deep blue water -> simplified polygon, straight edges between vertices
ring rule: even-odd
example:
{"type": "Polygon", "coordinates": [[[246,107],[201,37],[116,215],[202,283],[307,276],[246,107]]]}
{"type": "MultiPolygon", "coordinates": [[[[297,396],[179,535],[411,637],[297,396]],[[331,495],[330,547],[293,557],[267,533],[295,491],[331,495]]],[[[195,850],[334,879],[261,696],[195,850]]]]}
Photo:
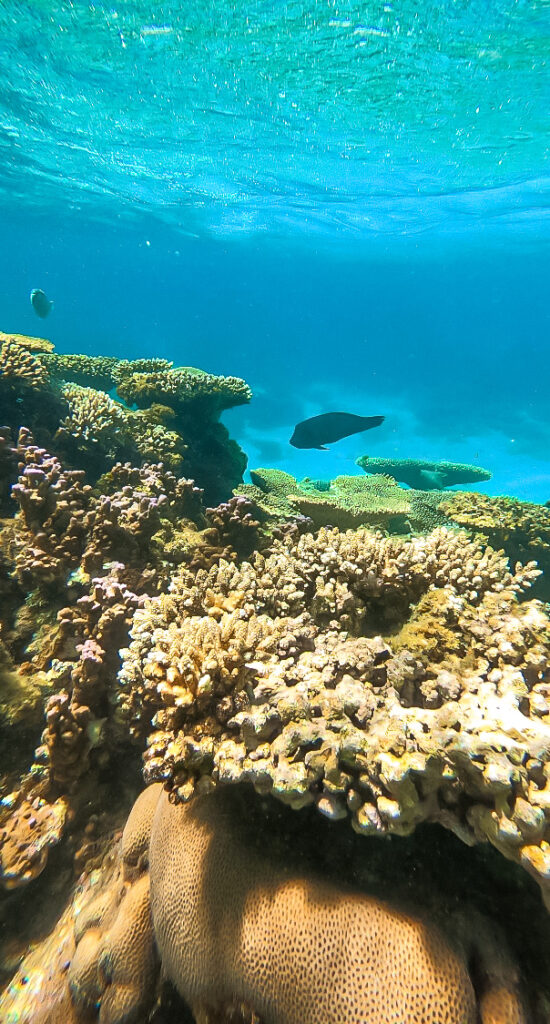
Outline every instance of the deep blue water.
{"type": "Polygon", "coordinates": [[[48,335],[60,351],[166,356],[175,362],[245,377],[255,391],[251,406],[226,413],[225,421],[249,455],[249,466],[277,465],[299,476],[328,477],[353,470],[356,456],[369,453],[477,462],[495,474],[484,489],[543,501],[550,498],[549,317],[550,242],[548,140],[550,19],[547,4],[534,0],[465,0],[426,4],[307,0],[241,5],[222,0],[217,6],[123,0],[117,4],[6,0],[0,10],[0,329],[48,335]],[[338,443],[330,452],[298,452],[287,444],[296,420],[332,409],[387,416],[382,428],[338,443]],[[27,299],[33,287],[44,288],[56,304],[47,322],[35,318],[27,299]]]}
{"type": "Polygon", "coordinates": [[[107,353],[130,358],[154,354],[212,371],[246,377],[255,394],[250,406],[228,412],[223,419],[249,455],[249,466],[274,465],[298,475],[327,476],[357,471],[353,459],[364,453],[475,462],[493,470],[494,479],[482,489],[539,500],[550,498],[550,417],[547,398],[550,369],[548,288],[550,251],[544,244],[510,249],[505,238],[485,246],[477,239],[396,241],[395,248],[359,245],[334,251],[295,239],[190,240],[143,215],[135,224],[97,223],[78,215],[24,219],[16,212],[5,218],[0,259],[1,329],[47,335],[60,351],[107,353]],[[329,452],[300,452],[287,443],[296,420],[331,408],[387,416],[385,424],[377,430],[342,441],[329,452]],[[38,320],[28,301],[31,287],[44,287],[55,306],[47,321],[38,320]]]}

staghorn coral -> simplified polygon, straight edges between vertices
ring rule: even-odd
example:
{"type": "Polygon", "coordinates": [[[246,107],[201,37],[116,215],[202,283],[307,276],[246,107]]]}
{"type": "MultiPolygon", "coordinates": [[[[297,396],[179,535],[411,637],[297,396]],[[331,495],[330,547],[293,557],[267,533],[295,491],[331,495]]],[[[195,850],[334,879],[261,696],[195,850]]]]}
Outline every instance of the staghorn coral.
{"type": "Polygon", "coordinates": [[[151,599],[136,614],[120,675],[119,714],[136,735],[147,731],[155,715],[144,762],[147,779],[162,779],[181,801],[216,784],[248,781],[297,808],[313,802],[329,818],[351,817],[353,828],[365,834],[409,834],[421,821],[438,821],[468,843],[488,841],[535,876],[550,906],[550,693],[546,675],[550,657],[550,620],[539,602],[518,602],[518,595],[538,574],[532,564],[511,574],[504,556],[473,542],[464,535],[443,529],[408,542],[361,532],[344,534],[326,530],[275,546],[269,558],[259,555],[239,568],[223,563],[206,573],[177,573],[168,596],[151,599]]]}
{"type": "Polygon", "coordinates": [[[444,461],[433,461],[418,459],[372,457],[364,455],[355,461],[367,474],[379,474],[388,475],[414,489],[421,490],[441,490],[454,485],[483,482],[491,479],[491,472],[481,467],[444,461]]]}

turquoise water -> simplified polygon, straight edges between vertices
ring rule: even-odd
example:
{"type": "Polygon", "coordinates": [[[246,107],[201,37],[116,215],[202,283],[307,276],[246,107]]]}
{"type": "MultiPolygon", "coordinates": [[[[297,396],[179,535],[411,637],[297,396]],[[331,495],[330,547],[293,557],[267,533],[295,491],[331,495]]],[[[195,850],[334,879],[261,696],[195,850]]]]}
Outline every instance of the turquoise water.
{"type": "Polygon", "coordinates": [[[158,353],[181,363],[244,376],[255,390],[252,405],[225,415],[225,421],[249,455],[249,465],[268,464],[316,477],[354,471],[354,459],[363,453],[477,462],[494,471],[486,490],[544,501],[550,497],[548,378],[550,236],[548,146],[550,8],[547,2],[354,3],[319,2],[194,4],[5,2],[0,7],[0,205],[3,243],[0,254],[0,329],[51,337],[59,351],[111,352],[126,357],[158,353]],[[287,444],[296,420],[331,408],[387,417],[382,429],[338,443],[329,453],[296,451],[287,444]],[[47,322],[36,319],[27,299],[33,287],[43,288],[56,304],[47,322]]]}

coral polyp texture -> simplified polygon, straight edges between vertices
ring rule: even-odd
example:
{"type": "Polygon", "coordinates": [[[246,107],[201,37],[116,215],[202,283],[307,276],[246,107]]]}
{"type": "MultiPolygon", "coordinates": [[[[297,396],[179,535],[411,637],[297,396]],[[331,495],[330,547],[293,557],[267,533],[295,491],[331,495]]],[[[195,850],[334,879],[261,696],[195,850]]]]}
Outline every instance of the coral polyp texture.
{"type": "Polygon", "coordinates": [[[305,535],[293,543],[275,543],[268,558],[259,555],[239,566],[222,563],[208,572],[175,574],[169,594],[149,600],[136,612],[120,675],[119,710],[131,730],[150,732],[145,755],[146,779],[163,781],[182,802],[217,785],[250,781],[259,792],[273,794],[296,809],[311,803],[331,819],[348,817],[356,832],[407,835],[422,821],[439,822],[470,844],[486,840],[536,877],[550,908],[550,685],[547,681],[550,637],[548,613],[540,602],[518,600],[539,572],[532,563],[511,572],[504,556],[455,532],[440,528],[426,537],[405,541],[361,531],[344,533],[321,529],[316,537],[305,535]]]}
{"type": "Polygon", "coordinates": [[[356,463],[368,474],[374,475],[381,474],[390,476],[414,489],[423,490],[442,490],[451,486],[469,483],[480,483],[491,479],[491,472],[479,466],[441,461],[433,461],[417,459],[373,457],[364,455],[357,459],[356,463]]]}
{"type": "MultiPolygon", "coordinates": [[[[442,1024],[526,1024],[529,1011],[517,961],[499,927],[467,904],[438,919],[429,908],[403,906],[399,899],[385,899],[315,873],[290,850],[283,851],[254,837],[262,812],[245,787],[211,793],[184,805],[173,805],[159,784],[145,788],[131,810],[120,844],[107,856],[105,870],[80,888],[41,954],[49,953],[51,965],[46,977],[32,952],[22,964],[0,1006],[10,1019],[47,1024],[63,1019],[84,1024],[99,1009],[99,1020],[114,1023],[151,1020],[147,1013],[159,991],[159,967],[182,994],[199,1024],[294,1024],[361,1020],[368,1024],[411,1024],[436,1020],[442,1024]]],[[[537,991],[530,991],[530,1002],[544,1011],[537,991]]]]}

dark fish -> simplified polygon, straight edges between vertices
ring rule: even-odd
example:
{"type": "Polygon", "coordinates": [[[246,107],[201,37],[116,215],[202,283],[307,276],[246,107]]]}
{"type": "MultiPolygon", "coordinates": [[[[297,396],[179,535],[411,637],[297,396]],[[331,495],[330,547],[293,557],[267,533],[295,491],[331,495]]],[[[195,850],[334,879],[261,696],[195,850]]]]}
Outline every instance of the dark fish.
{"type": "Polygon", "coordinates": [[[325,445],[339,440],[350,435],[376,427],[384,421],[384,416],[363,417],[358,415],[340,412],[334,412],[314,416],[297,424],[289,443],[297,448],[326,450],[325,445]]]}
{"type": "Polygon", "coordinates": [[[33,289],[30,294],[30,302],[36,314],[41,318],[46,318],[53,307],[53,302],[48,299],[44,291],[40,289],[33,289]]]}

